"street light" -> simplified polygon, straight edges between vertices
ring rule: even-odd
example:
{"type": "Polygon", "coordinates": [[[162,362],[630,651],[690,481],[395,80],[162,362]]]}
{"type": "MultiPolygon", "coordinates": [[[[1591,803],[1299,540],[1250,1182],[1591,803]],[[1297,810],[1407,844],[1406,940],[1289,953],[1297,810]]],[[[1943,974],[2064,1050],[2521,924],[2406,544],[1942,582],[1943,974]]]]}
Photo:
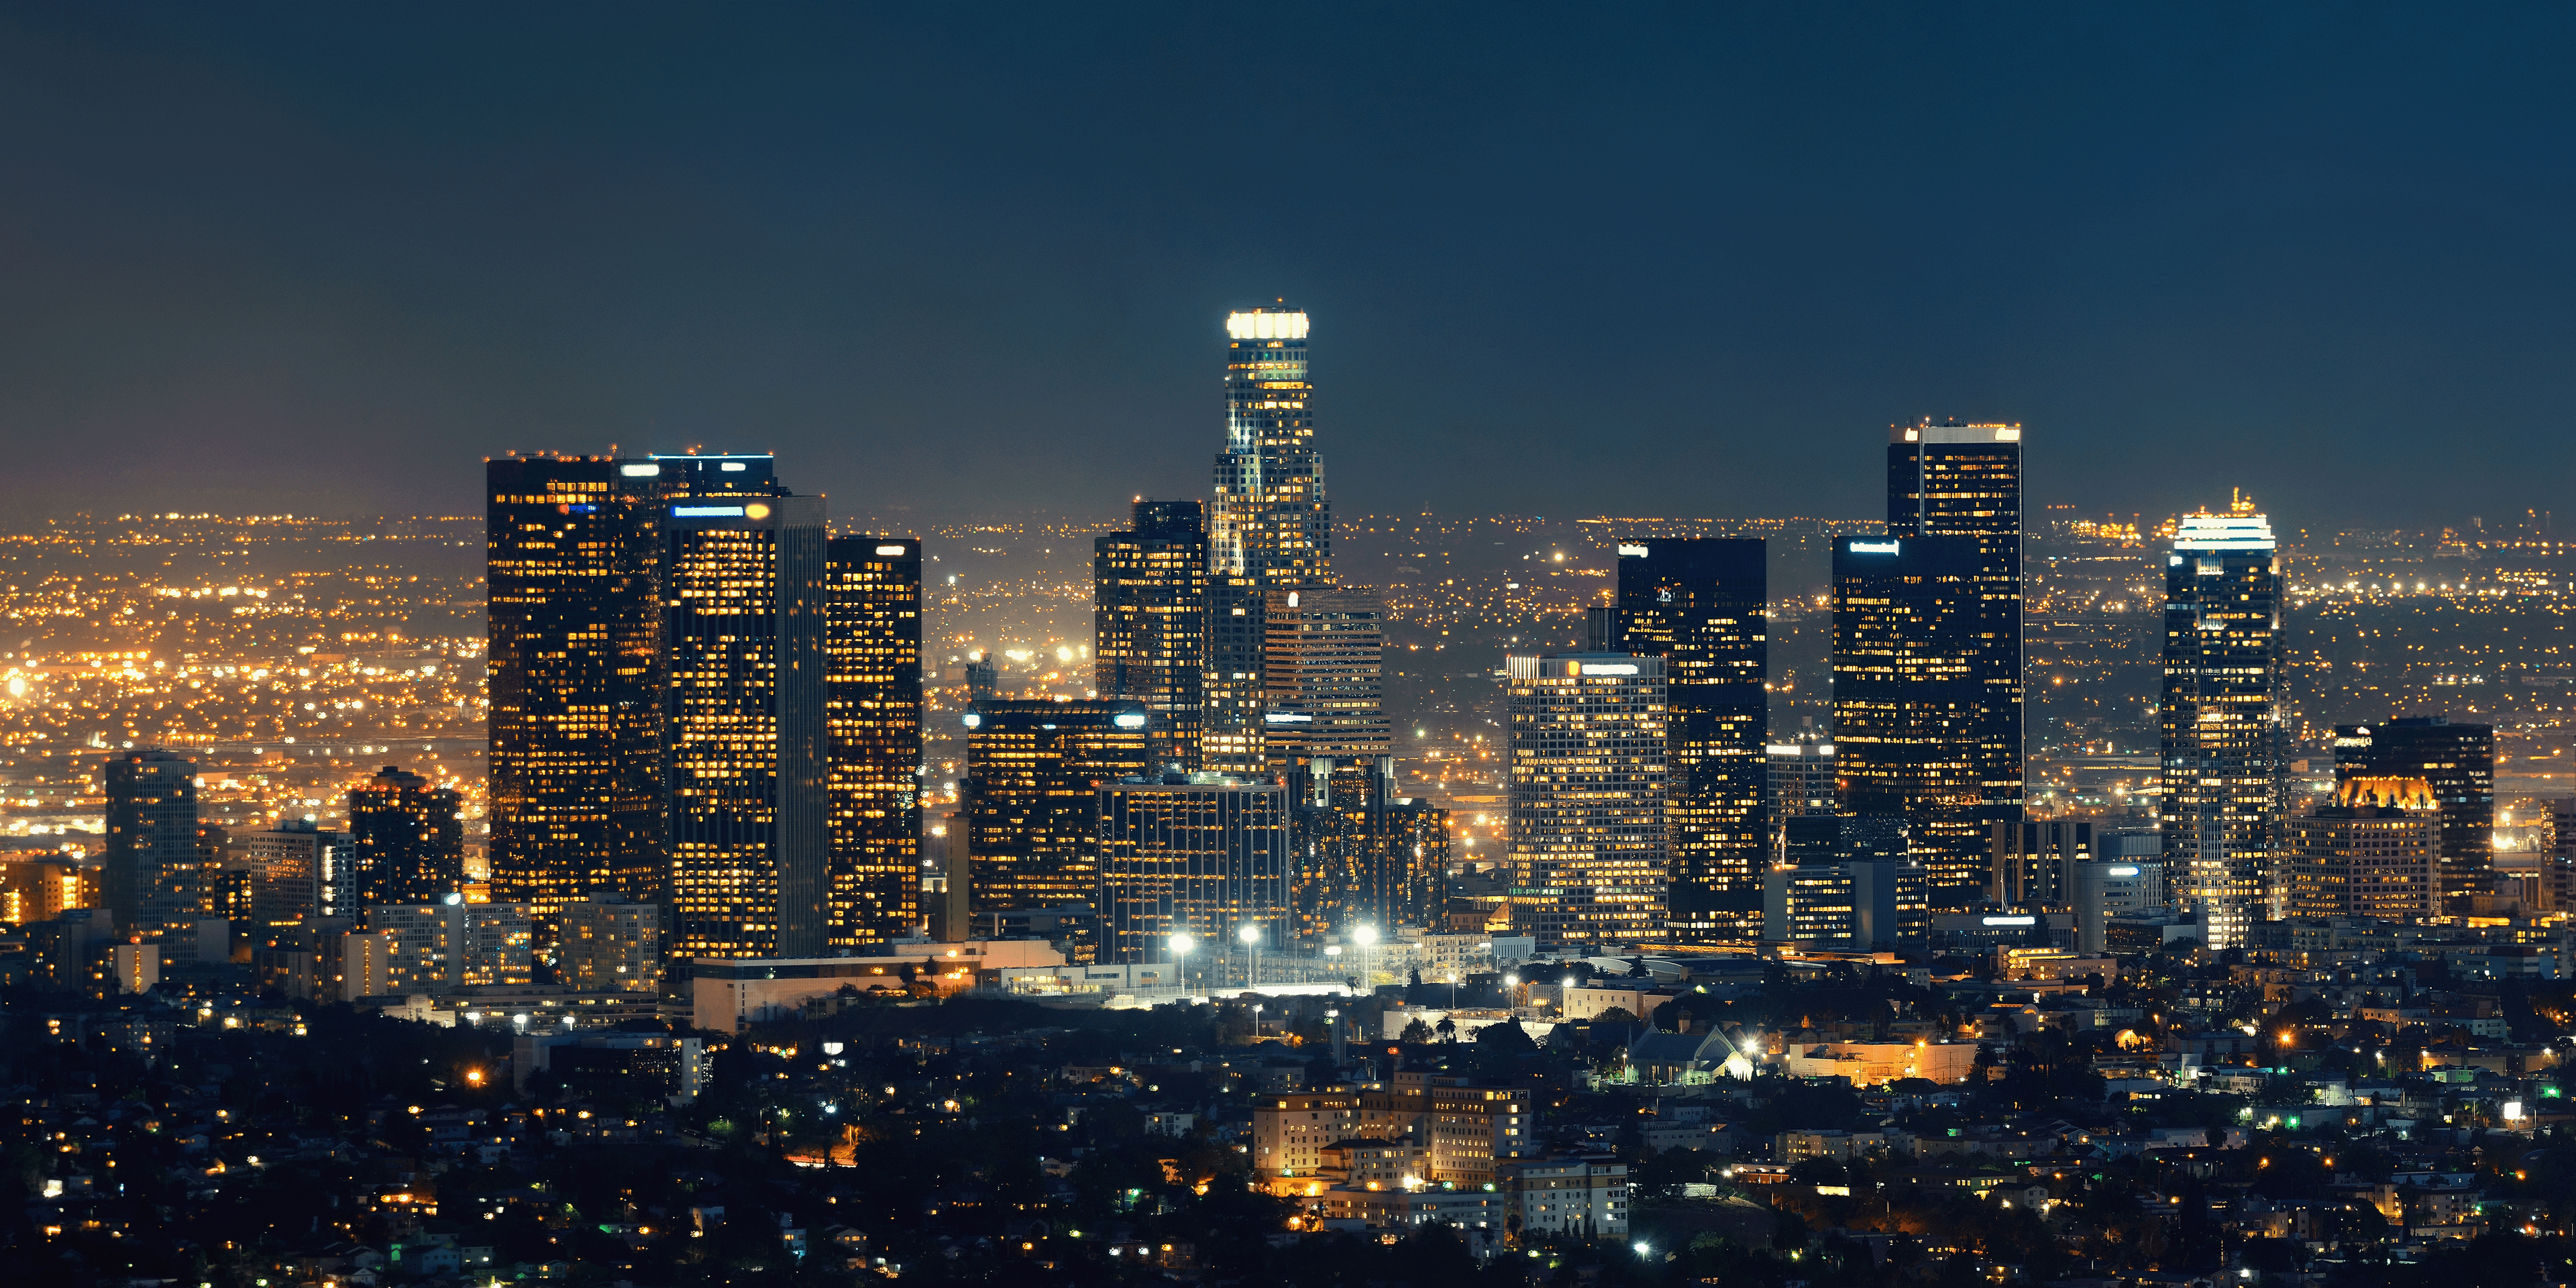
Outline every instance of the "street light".
{"type": "Polygon", "coordinates": [[[1178,932],[1169,935],[1168,944],[1176,969],[1184,985],[1185,997],[1189,996],[1185,964],[1185,959],[1194,947],[1194,937],[1185,932],[1178,932]]]}
{"type": "Polygon", "coordinates": [[[1247,922],[1238,929],[1237,937],[1250,951],[1251,957],[1246,986],[1258,990],[1258,951],[1263,937],[1258,923],[1247,922]]]}
{"type": "Polygon", "coordinates": [[[1363,985],[1373,990],[1374,986],[1368,968],[1368,949],[1377,941],[1378,935],[1374,927],[1363,925],[1352,931],[1352,937],[1360,947],[1360,977],[1363,985]]]}

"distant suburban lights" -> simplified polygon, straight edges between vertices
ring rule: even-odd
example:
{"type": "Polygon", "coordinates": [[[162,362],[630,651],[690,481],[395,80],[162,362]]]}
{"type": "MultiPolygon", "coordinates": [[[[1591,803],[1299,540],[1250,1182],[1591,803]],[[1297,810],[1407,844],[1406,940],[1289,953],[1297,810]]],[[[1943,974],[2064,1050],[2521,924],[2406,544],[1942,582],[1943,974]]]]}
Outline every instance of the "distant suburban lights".
{"type": "Polygon", "coordinates": [[[726,517],[742,517],[745,513],[745,506],[717,506],[697,505],[695,506],[675,506],[672,511],[674,517],[683,518],[726,517]]]}

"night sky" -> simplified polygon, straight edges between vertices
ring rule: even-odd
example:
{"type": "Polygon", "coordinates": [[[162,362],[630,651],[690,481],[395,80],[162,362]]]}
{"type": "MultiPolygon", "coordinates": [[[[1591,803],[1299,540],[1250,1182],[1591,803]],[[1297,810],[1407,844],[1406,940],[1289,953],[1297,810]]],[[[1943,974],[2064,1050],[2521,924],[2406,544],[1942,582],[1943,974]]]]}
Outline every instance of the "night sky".
{"type": "Polygon", "coordinates": [[[0,9],[0,416],[13,457],[0,494],[18,515],[180,509],[321,514],[477,512],[481,456],[506,449],[775,450],[791,487],[830,493],[835,514],[1100,514],[1135,494],[1202,495],[1221,439],[1222,313],[1282,296],[1314,313],[1319,432],[1337,510],[1727,517],[1876,514],[1886,424],[1927,414],[2025,423],[2033,503],[2157,517],[2247,488],[2288,526],[2438,525],[2550,506],[2568,481],[2576,295],[2576,9],[2538,6],[1715,6],[575,4],[418,5],[10,5],[0,9]]]}

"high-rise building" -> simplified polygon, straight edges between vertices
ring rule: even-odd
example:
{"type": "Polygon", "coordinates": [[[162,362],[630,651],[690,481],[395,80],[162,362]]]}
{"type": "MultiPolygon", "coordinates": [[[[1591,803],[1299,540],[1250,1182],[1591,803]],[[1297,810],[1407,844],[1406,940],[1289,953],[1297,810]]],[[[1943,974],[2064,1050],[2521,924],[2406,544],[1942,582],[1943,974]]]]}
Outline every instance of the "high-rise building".
{"type": "Polygon", "coordinates": [[[68,909],[95,907],[100,899],[101,868],[97,861],[55,851],[25,851],[0,855],[0,924],[19,926],[52,920],[68,909]]]}
{"type": "Polygon", "coordinates": [[[541,945],[552,945],[555,907],[596,889],[648,895],[661,881],[665,858],[661,603],[658,583],[662,466],[652,461],[548,457],[487,461],[490,859],[494,898],[530,905],[541,945]]]}
{"type": "Polygon", "coordinates": [[[1987,897],[1990,902],[2010,908],[2063,907],[2072,899],[2072,866],[2094,856],[2094,825],[2090,820],[2060,819],[2016,823],[1999,821],[1991,824],[1989,842],[1992,867],[1987,897]]]}
{"type": "Polygon", "coordinates": [[[1288,933],[1300,937],[1343,933],[1365,925],[1390,936],[1399,925],[1436,926],[1443,915],[1442,879],[1448,856],[1447,812],[1418,799],[1399,796],[1391,757],[1346,762],[1321,756],[1296,767],[1283,780],[1292,788],[1292,868],[1288,933]]]}
{"type": "Polygon", "coordinates": [[[1096,700],[1002,700],[974,703],[962,718],[967,728],[967,766],[960,793],[965,822],[972,913],[1095,902],[1099,897],[1098,787],[1148,773],[1150,713],[1138,701],[1096,700]]]}
{"type": "Polygon", "coordinates": [[[1538,938],[1543,951],[1645,938],[1661,929],[1666,911],[1670,838],[1664,816],[1667,755],[1665,662],[1652,654],[1570,653],[1508,658],[1510,896],[1517,928],[1538,938]]]}
{"type": "Polygon", "coordinates": [[[388,974],[394,988],[442,993],[465,987],[532,983],[531,921],[524,905],[497,903],[468,903],[453,893],[441,899],[369,906],[366,911],[371,930],[385,938],[388,974]]]}
{"type": "Polygon", "coordinates": [[[1972,740],[1974,772],[1980,788],[1982,822],[2019,822],[2024,804],[2024,685],[2021,568],[2022,508],[2022,429],[2017,425],[1925,422],[1890,427],[1888,517],[1890,536],[1898,538],[1957,538],[1975,542],[1975,583],[1981,620],[1969,663],[1979,702],[1962,735],[1972,740]]]}
{"type": "Polygon", "coordinates": [[[249,916],[238,928],[265,947],[283,930],[327,916],[352,916],[361,905],[355,898],[348,839],[305,820],[283,820],[270,829],[233,831],[227,842],[227,862],[238,863],[250,878],[249,916]]]}
{"type": "Polygon", "coordinates": [[[601,992],[619,991],[652,992],[659,988],[661,971],[661,910],[654,905],[632,902],[610,893],[568,902],[562,909],[562,931],[555,956],[560,981],[580,991],[601,992]]]}
{"type": "Polygon", "coordinates": [[[1306,313],[1282,307],[1235,312],[1228,316],[1227,442],[1215,460],[1214,503],[1208,517],[1209,562],[1206,678],[1202,690],[1201,765],[1209,770],[1256,775],[1267,767],[1261,715],[1266,707],[1265,611],[1271,591],[1331,585],[1331,526],[1320,455],[1315,446],[1306,313]]]}
{"type": "Polygon", "coordinates": [[[2334,802],[2286,822],[2287,916],[2310,918],[2364,918],[2404,922],[2439,914],[2443,805],[2428,782],[2418,777],[2354,777],[2341,782],[2334,802]]]}
{"type": "Polygon", "coordinates": [[[789,494],[774,481],[768,456],[656,457],[666,474],[665,552],[668,770],[671,789],[669,848],[670,960],[676,965],[696,957],[816,958],[826,951],[830,849],[825,640],[826,550],[823,500],[789,494]]]}
{"type": "Polygon", "coordinates": [[[1244,925],[1256,927],[1275,942],[1289,912],[1289,826],[1286,787],[1276,782],[1203,772],[1138,776],[1103,784],[1096,790],[1104,954],[1119,962],[1170,961],[1169,936],[1189,933],[1211,953],[1224,951],[1244,925]]]}
{"type": "Polygon", "coordinates": [[[1670,831],[1670,926],[1692,938],[1743,939],[1758,937],[1767,846],[1767,603],[1766,544],[1758,539],[1654,540],[1618,546],[1617,633],[1610,650],[1664,657],[1668,692],[1667,818],[1670,831]]]}
{"type": "Polygon", "coordinates": [[[2097,957],[2108,950],[2110,918],[2157,915],[2166,908],[2163,867],[2152,853],[2136,857],[2099,857],[2072,864],[2071,899],[2079,954],[2097,957]]]}
{"type": "Polygon", "coordinates": [[[1384,603],[1378,594],[1364,588],[1311,588],[1270,591],[1264,610],[1264,670],[1267,707],[1262,718],[1269,770],[1280,774],[1309,759],[1326,756],[1337,761],[1373,761],[1391,754],[1391,728],[1383,697],[1384,603]]]}
{"type": "Polygon", "coordinates": [[[828,541],[824,644],[831,842],[826,943],[833,952],[885,943],[913,932],[920,920],[919,899],[923,730],[920,545],[911,538],[857,535],[828,541]]]}
{"type": "Polygon", "coordinates": [[[105,860],[102,890],[119,934],[154,940],[169,938],[173,945],[165,960],[174,965],[194,960],[187,950],[200,909],[196,761],[184,753],[158,748],[140,748],[110,756],[105,765],[105,860]]]}
{"type": "Polygon", "coordinates": [[[1141,701],[1152,718],[1148,731],[1151,760],[1159,768],[1197,769],[1200,758],[1200,724],[1207,676],[1208,610],[1208,547],[1204,506],[1194,501],[1150,501],[1137,499],[1131,529],[1095,537],[1093,562],[1095,594],[1094,688],[1098,697],[1141,701]]]}
{"type": "Polygon", "coordinates": [[[2215,949],[2242,945],[2255,922],[2271,911],[2279,869],[2284,760],[2283,583],[2269,521],[2241,500],[2226,514],[2185,516],[2168,557],[2161,711],[2161,809],[2166,887],[2178,910],[2202,920],[2204,942],[2215,949]]]}
{"type": "Polygon", "coordinates": [[[2441,818],[2440,892],[2444,897],[2487,892],[2493,868],[2495,811],[2493,727],[2481,724],[2453,723],[2442,717],[2400,718],[2373,725],[2337,726],[2333,737],[2338,782],[2360,777],[2423,778],[2439,807],[2441,818]]]}
{"type": "Polygon", "coordinates": [[[433,786],[425,777],[387,765],[372,780],[353,786],[348,795],[350,858],[357,907],[436,899],[461,890],[464,884],[462,799],[457,790],[433,786]]]}
{"type": "Polygon", "coordinates": [[[1985,545],[1977,537],[1841,537],[1832,556],[1835,608],[1832,654],[1835,763],[1843,809],[1853,813],[1903,816],[1909,825],[1913,851],[1924,864],[1932,908],[1945,911],[1977,907],[1985,898],[1989,809],[1981,758],[1990,694],[1979,673],[1994,623],[1985,604],[1985,545]]]}
{"type": "Polygon", "coordinates": [[[1798,814],[1832,814],[1840,809],[1834,757],[1834,745],[1830,738],[1810,730],[1789,741],[1769,744],[1766,750],[1768,762],[1768,814],[1775,849],[1782,818],[1798,814]]]}

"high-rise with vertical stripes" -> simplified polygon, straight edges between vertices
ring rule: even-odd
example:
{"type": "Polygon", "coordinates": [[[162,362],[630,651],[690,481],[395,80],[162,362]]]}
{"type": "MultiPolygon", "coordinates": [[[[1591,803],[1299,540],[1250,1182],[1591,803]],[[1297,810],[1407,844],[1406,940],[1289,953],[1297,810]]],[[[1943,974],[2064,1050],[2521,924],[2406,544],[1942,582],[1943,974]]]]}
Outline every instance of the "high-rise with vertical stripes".
{"type": "Polygon", "coordinates": [[[2273,532],[2266,518],[2241,501],[2227,513],[2183,517],[2167,560],[2161,727],[2161,812],[2167,891],[2177,909],[2201,919],[2206,947],[2242,947],[2254,925],[2286,898],[2280,830],[2283,807],[2286,706],[2283,667],[2283,580],[2273,532]]]}
{"type": "Polygon", "coordinates": [[[1332,527],[1321,459],[1314,440],[1313,387],[1308,364],[1309,316],[1283,305],[1235,312],[1227,318],[1228,364],[1225,379],[1227,441],[1215,461],[1213,506],[1209,515],[1209,622],[1200,763],[1211,771],[1261,773],[1266,757],[1263,741],[1265,610],[1270,592],[1330,585],[1332,527]]]}

